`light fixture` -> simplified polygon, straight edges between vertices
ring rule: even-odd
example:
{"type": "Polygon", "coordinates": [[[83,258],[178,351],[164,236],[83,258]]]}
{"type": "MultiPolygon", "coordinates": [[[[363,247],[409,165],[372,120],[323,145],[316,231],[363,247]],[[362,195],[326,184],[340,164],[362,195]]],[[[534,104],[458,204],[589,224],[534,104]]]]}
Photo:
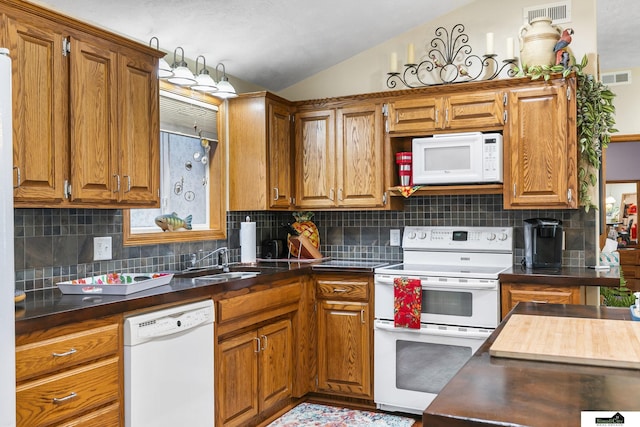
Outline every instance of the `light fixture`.
{"type": "Polygon", "coordinates": [[[216,67],[216,78],[218,81],[216,85],[218,87],[218,91],[211,94],[214,96],[225,99],[229,98],[238,97],[234,87],[229,82],[226,73],[225,67],[223,63],[218,63],[216,67]],[[222,67],[222,75],[218,80],[218,73],[219,67],[222,67]]]}
{"type": "Polygon", "coordinates": [[[611,205],[615,204],[616,200],[615,198],[610,195],[606,198],[605,202],[608,206],[610,203],[611,205]]]}
{"type": "MultiPolygon", "coordinates": [[[[173,76],[173,72],[171,68],[167,62],[164,58],[160,58],[158,65],[158,79],[166,79],[173,76]]],[[[156,43],[156,49],[159,50],[159,42],[158,38],[154,36],[150,39],[149,46],[153,48],[152,43],[155,39],[156,43]]]]}
{"type": "Polygon", "coordinates": [[[206,68],[206,60],[204,56],[200,55],[196,58],[196,83],[190,87],[192,89],[203,92],[210,93],[217,91],[218,89],[213,79],[206,68]],[[198,69],[198,61],[201,57],[203,65],[200,71],[198,69]]]}
{"type": "Polygon", "coordinates": [[[187,64],[184,60],[184,51],[182,47],[177,47],[174,51],[174,62],[172,65],[173,76],[168,78],[168,82],[181,86],[191,86],[197,82],[193,74],[187,66],[187,64]],[[180,62],[177,61],[177,57],[176,53],[179,48],[181,51],[181,57],[180,62]]]}

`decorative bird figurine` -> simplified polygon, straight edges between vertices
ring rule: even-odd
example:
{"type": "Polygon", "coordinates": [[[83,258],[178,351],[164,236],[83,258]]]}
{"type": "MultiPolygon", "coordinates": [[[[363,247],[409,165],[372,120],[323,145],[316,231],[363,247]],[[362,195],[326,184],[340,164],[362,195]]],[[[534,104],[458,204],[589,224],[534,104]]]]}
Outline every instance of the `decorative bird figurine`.
{"type": "Polygon", "coordinates": [[[554,51],[556,55],[556,65],[562,64],[565,69],[568,68],[569,59],[569,55],[567,51],[567,46],[571,43],[572,39],[571,35],[575,34],[572,28],[568,28],[563,30],[562,34],[560,38],[554,47],[554,51]]]}
{"type": "Polygon", "coordinates": [[[443,67],[443,64],[437,59],[435,55],[431,55],[431,58],[435,66],[435,67],[439,68],[443,67]]]}
{"type": "Polygon", "coordinates": [[[460,75],[465,77],[469,77],[469,73],[467,69],[461,65],[458,65],[458,71],[460,75]]]}

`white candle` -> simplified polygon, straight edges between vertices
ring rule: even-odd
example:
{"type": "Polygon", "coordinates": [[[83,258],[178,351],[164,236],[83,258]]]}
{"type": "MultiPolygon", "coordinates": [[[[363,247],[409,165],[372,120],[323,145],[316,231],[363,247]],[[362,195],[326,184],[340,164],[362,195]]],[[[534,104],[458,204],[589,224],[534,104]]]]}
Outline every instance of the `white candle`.
{"type": "Polygon", "coordinates": [[[486,55],[490,55],[494,54],[494,33],[490,32],[486,34],[486,55]]]}
{"type": "Polygon", "coordinates": [[[513,59],[514,57],[514,40],[512,37],[508,37],[510,38],[507,38],[506,47],[506,54],[507,58],[505,59],[513,59]]]}
{"type": "Polygon", "coordinates": [[[408,45],[407,52],[407,64],[414,64],[415,62],[415,58],[414,45],[415,44],[411,43],[408,45]]]}
{"type": "Polygon", "coordinates": [[[394,73],[397,72],[398,68],[397,67],[397,54],[396,52],[392,52],[391,54],[390,65],[390,72],[394,73]]]}

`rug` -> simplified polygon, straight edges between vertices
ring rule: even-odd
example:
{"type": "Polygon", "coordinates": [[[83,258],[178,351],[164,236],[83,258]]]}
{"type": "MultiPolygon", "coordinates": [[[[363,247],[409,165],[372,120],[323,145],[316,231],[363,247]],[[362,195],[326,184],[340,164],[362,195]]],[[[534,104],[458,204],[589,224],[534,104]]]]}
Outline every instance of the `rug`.
{"type": "Polygon", "coordinates": [[[307,403],[302,403],[297,406],[269,425],[268,427],[292,427],[296,426],[315,427],[409,427],[415,423],[414,419],[399,416],[373,412],[357,410],[307,403]]]}

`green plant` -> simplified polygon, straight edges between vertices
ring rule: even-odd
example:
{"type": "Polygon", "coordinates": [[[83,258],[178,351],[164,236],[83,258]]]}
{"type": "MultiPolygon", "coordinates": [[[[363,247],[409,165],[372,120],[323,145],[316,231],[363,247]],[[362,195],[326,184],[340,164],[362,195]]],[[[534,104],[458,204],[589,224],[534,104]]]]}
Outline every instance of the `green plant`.
{"type": "Polygon", "coordinates": [[[607,306],[614,307],[629,307],[635,304],[635,297],[633,292],[626,287],[626,281],[621,270],[620,273],[620,286],[616,288],[604,287],[600,287],[600,294],[602,297],[602,303],[607,306]]]}
{"type": "Polygon", "coordinates": [[[555,74],[561,74],[565,78],[574,71],[577,79],[576,97],[577,115],[577,134],[579,155],[578,168],[578,185],[580,205],[588,212],[592,208],[598,208],[592,203],[590,189],[598,184],[598,172],[601,166],[601,160],[602,150],[610,143],[610,134],[618,131],[614,127],[615,123],[613,99],[616,95],[593,76],[583,72],[588,63],[586,54],[580,63],[576,63],[575,58],[571,56],[571,66],[565,68],[561,65],[524,66],[522,70],[517,70],[518,76],[528,76],[533,80],[541,79],[548,80],[555,74]]]}

